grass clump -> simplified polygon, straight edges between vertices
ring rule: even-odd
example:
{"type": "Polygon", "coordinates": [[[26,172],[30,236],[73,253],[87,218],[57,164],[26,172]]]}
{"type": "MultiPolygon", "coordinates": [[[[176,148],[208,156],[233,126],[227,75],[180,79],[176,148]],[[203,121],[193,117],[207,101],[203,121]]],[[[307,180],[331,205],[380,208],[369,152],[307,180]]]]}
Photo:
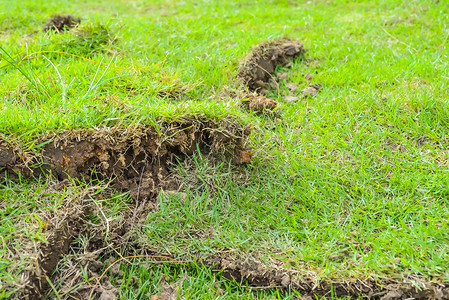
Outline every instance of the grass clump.
{"type": "Polygon", "coordinates": [[[109,53],[114,53],[113,45],[117,40],[118,37],[114,34],[109,24],[103,24],[98,20],[89,21],[87,22],[83,22],[75,28],[71,30],[68,30],[61,34],[53,31],[47,32],[47,36],[40,44],[41,49],[56,49],[54,50],[79,55],[85,57],[94,57],[96,53],[101,52],[109,53]]]}

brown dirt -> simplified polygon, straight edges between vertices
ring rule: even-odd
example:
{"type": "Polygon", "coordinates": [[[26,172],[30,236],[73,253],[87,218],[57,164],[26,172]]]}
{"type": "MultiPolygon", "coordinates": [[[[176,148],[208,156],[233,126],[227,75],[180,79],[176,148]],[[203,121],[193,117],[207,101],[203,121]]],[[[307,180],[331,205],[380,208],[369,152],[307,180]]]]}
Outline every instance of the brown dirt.
{"type": "Polygon", "coordinates": [[[249,132],[231,123],[218,126],[209,122],[191,121],[187,123],[177,123],[167,124],[161,128],[162,133],[158,134],[153,127],[115,128],[107,128],[95,130],[81,130],[62,132],[44,138],[42,142],[51,141],[44,146],[42,152],[31,159],[33,155],[7,146],[0,146],[0,179],[4,174],[5,169],[12,177],[17,171],[21,171],[24,176],[38,176],[44,173],[50,173],[60,181],[70,178],[89,181],[93,179],[104,180],[115,179],[112,185],[115,189],[122,191],[129,191],[133,198],[142,200],[154,198],[160,189],[171,190],[176,189],[177,184],[171,176],[170,167],[193,153],[198,149],[209,157],[226,156],[237,164],[250,163],[249,151],[244,150],[244,141],[249,132]]]}
{"type": "Polygon", "coordinates": [[[66,14],[64,15],[56,15],[51,17],[43,28],[43,31],[46,31],[53,30],[57,32],[62,32],[69,29],[74,27],[81,23],[81,19],[78,17],[74,17],[70,15],[66,14]]]}
{"type": "Polygon", "coordinates": [[[248,257],[244,260],[238,257],[234,257],[225,253],[222,253],[204,260],[204,265],[211,267],[216,271],[222,272],[223,276],[229,279],[234,280],[240,283],[247,283],[252,286],[261,287],[271,287],[275,288],[288,287],[291,281],[290,275],[286,272],[282,270],[278,270],[274,269],[270,270],[261,262],[251,257],[248,257]]]}
{"type": "Polygon", "coordinates": [[[239,71],[238,76],[248,87],[251,91],[264,90],[270,81],[271,80],[275,80],[273,75],[277,66],[284,66],[294,59],[301,56],[305,53],[304,45],[298,41],[283,39],[260,44],[254,48],[241,65],[239,71]]]}
{"type": "Polygon", "coordinates": [[[11,164],[11,165],[15,163],[16,157],[14,152],[13,149],[5,145],[0,145],[0,168],[4,168],[11,164]]]}

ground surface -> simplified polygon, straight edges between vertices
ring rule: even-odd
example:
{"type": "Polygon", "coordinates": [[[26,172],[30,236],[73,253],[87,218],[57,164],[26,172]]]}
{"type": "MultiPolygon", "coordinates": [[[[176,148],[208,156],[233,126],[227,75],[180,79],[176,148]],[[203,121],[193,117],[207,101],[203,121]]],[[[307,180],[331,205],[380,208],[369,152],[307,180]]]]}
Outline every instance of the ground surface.
{"type": "Polygon", "coordinates": [[[224,1],[0,1],[0,94],[0,298],[39,298],[154,299],[287,299],[317,297],[445,298],[449,293],[449,202],[449,150],[449,61],[447,56],[449,7],[441,1],[224,1]],[[239,67],[258,44],[285,38],[300,41],[307,52],[248,83],[239,67]],[[64,15],[49,22],[54,14],[64,15]]]}

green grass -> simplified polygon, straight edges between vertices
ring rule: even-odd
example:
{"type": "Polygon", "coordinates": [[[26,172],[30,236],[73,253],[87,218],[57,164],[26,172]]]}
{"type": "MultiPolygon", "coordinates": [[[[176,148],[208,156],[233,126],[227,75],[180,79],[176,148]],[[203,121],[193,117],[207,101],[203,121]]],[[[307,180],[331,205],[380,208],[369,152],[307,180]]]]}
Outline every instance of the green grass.
{"type": "MultiPolygon", "coordinates": [[[[321,280],[333,278],[392,278],[398,280],[418,275],[430,281],[449,282],[449,256],[448,153],[449,117],[448,6],[436,1],[231,1],[211,3],[206,1],[102,1],[77,3],[62,1],[0,1],[0,36],[3,40],[1,47],[17,64],[25,55],[40,51],[63,51],[90,59],[96,63],[63,54],[43,53],[21,63],[20,67],[29,80],[15,70],[3,52],[0,67],[0,132],[28,145],[45,132],[65,129],[137,124],[157,126],[160,122],[200,116],[212,120],[231,120],[254,127],[249,143],[255,153],[252,164],[238,169],[210,163],[199,155],[179,168],[185,200],[178,195],[162,196],[158,199],[158,210],[148,216],[140,237],[139,242],[163,252],[188,256],[208,256],[226,248],[244,255],[250,253],[267,262],[272,258],[281,261],[284,267],[306,272],[321,280]],[[313,82],[325,87],[315,98],[293,103],[283,103],[284,82],[280,92],[274,91],[269,95],[280,102],[280,119],[249,114],[240,108],[238,100],[231,97],[215,101],[221,90],[238,88],[235,78],[240,60],[258,43],[287,36],[305,42],[307,62],[297,60],[288,71],[289,81],[305,87],[304,73],[314,74],[313,82]],[[79,29],[62,34],[51,34],[38,31],[52,13],[72,13],[83,18],[79,29]],[[149,68],[138,71],[124,69],[145,67],[149,68]]],[[[149,270],[123,266],[125,272],[142,276],[138,290],[121,288],[121,296],[131,299],[140,293],[160,292],[159,273],[174,279],[173,271],[159,267],[149,270]]],[[[189,285],[190,279],[182,280],[184,296],[194,298],[207,287],[211,299],[218,295],[214,277],[206,270],[176,270],[199,281],[189,285]]],[[[232,286],[229,297],[247,297],[254,292],[232,286]]],[[[33,196],[26,196],[23,201],[32,202],[33,196]]]]}

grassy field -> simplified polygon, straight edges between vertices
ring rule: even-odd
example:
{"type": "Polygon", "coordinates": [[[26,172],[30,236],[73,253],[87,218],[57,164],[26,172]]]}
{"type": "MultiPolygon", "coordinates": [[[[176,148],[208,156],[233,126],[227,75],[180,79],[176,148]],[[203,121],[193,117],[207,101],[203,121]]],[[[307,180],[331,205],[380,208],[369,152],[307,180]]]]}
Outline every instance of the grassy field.
{"type": "MultiPolygon", "coordinates": [[[[448,174],[449,150],[449,7],[441,1],[163,1],[154,0],[72,1],[0,1],[0,139],[30,155],[42,152],[44,136],[83,129],[151,127],[163,137],[165,125],[196,120],[222,125],[228,122],[252,130],[244,145],[253,153],[251,164],[236,166],[196,150],[172,168],[178,184],[176,191],[163,192],[153,198],[141,221],[126,230],[132,240],[111,251],[114,259],[101,255],[95,258],[104,265],[94,275],[73,261],[87,253],[92,235],[78,235],[49,277],[48,298],[67,298],[74,289],[91,291],[97,277],[116,259],[128,255],[155,253],[171,257],[165,264],[149,256],[126,259],[115,272],[107,271],[109,292],[121,299],[266,299],[296,299],[304,295],[328,299],[347,296],[370,296],[363,288],[364,284],[386,297],[389,285],[412,285],[415,294],[434,285],[449,289],[449,178],[448,174]],[[243,87],[237,76],[240,61],[259,43],[283,38],[298,40],[306,45],[305,59],[296,59],[290,67],[276,70],[289,76],[266,95],[279,103],[275,115],[250,112],[241,105],[243,87]],[[234,260],[296,274],[297,280],[315,288],[319,297],[291,285],[280,287],[234,281],[201,261],[224,256],[234,260]],[[66,13],[82,18],[80,25],[66,32],[41,31],[50,15],[66,13]],[[286,103],[287,83],[297,83],[300,90],[308,86],[307,75],[324,88],[314,97],[286,103]],[[349,283],[362,288],[357,292],[340,292],[331,286],[349,283]],[[67,287],[68,268],[84,281],[67,287]]],[[[0,155],[0,170],[6,174],[0,182],[0,298],[16,297],[26,286],[21,275],[37,262],[37,244],[47,244],[46,229],[60,215],[61,210],[88,197],[93,212],[86,219],[97,232],[110,232],[132,214],[136,200],[127,192],[111,190],[109,181],[80,182],[73,180],[64,187],[52,178],[33,178],[7,173],[0,155]]]]}

